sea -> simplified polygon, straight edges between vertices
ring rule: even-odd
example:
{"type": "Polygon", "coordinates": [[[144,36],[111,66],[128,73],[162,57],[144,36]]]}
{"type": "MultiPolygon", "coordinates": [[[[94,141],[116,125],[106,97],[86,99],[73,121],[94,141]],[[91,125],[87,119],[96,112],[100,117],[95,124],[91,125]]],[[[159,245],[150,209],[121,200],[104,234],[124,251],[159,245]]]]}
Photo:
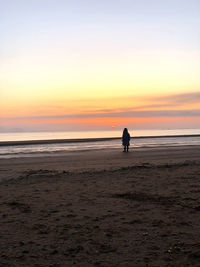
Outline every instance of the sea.
{"type": "MultiPolygon", "coordinates": [[[[108,149],[118,149],[122,148],[121,139],[122,131],[113,130],[111,131],[96,131],[68,132],[44,132],[4,133],[0,133],[0,159],[6,158],[27,157],[37,156],[45,154],[50,155],[56,152],[76,151],[108,149]],[[64,143],[49,143],[31,144],[27,143],[22,145],[17,143],[17,141],[48,140],[61,140],[65,139],[64,143]],[[3,144],[8,141],[13,141],[17,144],[9,145],[5,145],[3,144]],[[116,138],[114,139],[106,140],[106,138],[116,138]],[[101,141],[97,139],[101,137],[101,141]],[[87,138],[92,139],[92,141],[87,138]]],[[[174,130],[168,129],[170,130],[129,130],[130,136],[131,134],[130,150],[136,148],[148,148],[164,146],[180,146],[189,145],[191,146],[200,145],[200,129],[178,129],[174,130]]]]}

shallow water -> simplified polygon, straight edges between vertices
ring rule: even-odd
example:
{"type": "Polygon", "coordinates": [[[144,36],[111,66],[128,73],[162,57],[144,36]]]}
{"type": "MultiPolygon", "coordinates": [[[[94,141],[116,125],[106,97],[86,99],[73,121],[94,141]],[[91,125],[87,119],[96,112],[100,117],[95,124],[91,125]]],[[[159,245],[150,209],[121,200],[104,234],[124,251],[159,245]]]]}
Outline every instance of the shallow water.
{"type": "MultiPolygon", "coordinates": [[[[118,149],[122,148],[121,139],[115,139],[113,140],[97,141],[87,142],[87,140],[84,142],[67,143],[49,144],[20,145],[14,146],[4,146],[0,147],[0,158],[10,158],[17,157],[32,156],[39,153],[52,153],[57,152],[76,151],[102,149],[110,148],[113,149],[118,149]]],[[[139,137],[131,138],[130,149],[135,147],[140,148],[150,147],[167,146],[173,146],[196,145],[200,145],[200,136],[182,136],[172,137],[150,137],[149,138],[143,137],[139,137]]]]}
{"type": "MultiPolygon", "coordinates": [[[[40,140],[61,139],[73,139],[96,138],[117,137],[121,137],[122,135],[122,129],[121,131],[115,130],[111,130],[113,131],[94,131],[64,132],[17,132],[1,133],[0,131],[0,141],[14,141],[35,140],[40,140]]],[[[139,130],[129,129],[130,134],[132,137],[149,136],[160,136],[181,135],[190,135],[199,134],[200,136],[200,129],[181,129],[159,130],[139,130]]]]}

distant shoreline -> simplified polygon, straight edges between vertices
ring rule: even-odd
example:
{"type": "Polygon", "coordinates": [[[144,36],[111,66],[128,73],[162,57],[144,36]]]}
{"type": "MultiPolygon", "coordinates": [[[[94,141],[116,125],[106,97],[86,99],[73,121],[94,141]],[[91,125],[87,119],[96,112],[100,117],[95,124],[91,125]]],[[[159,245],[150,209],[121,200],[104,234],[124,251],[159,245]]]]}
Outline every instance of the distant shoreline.
{"type": "MultiPolygon", "coordinates": [[[[116,140],[120,140],[122,138],[120,137],[106,137],[104,138],[88,138],[68,139],[58,139],[34,140],[14,141],[0,141],[0,146],[11,146],[30,145],[49,144],[69,143],[77,143],[92,142],[96,142],[116,140]]],[[[153,136],[141,136],[131,137],[134,139],[141,139],[160,138],[182,138],[187,137],[185,138],[196,137],[200,137],[200,134],[192,134],[188,135],[173,135],[153,136]]]]}

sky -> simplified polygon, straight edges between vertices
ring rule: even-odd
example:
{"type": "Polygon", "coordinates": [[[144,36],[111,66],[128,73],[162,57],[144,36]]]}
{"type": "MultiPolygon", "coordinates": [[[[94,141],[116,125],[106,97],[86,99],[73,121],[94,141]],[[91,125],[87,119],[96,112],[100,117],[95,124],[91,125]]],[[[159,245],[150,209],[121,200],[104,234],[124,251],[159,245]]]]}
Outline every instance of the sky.
{"type": "Polygon", "coordinates": [[[0,0],[0,132],[19,131],[66,131],[103,130],[119,130],[125,127],[133,129],[167,129],[200,128],[200,0],[194,0],[48,0],[0,0]]]}

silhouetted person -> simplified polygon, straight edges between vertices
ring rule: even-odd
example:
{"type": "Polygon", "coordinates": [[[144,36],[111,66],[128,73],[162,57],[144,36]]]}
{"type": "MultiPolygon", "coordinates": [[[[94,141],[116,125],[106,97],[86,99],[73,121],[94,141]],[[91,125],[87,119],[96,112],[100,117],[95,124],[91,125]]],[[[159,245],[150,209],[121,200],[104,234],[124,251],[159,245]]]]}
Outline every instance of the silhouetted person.
{"type": "Polygon", "coordinates": [[[130,134],[128,132],[127,128],[124,128],[122,138],[122,143],[124,147],[124,151],[122,152],[128,152],[130,143],[129,144],[130,138],[130,134]]]}

